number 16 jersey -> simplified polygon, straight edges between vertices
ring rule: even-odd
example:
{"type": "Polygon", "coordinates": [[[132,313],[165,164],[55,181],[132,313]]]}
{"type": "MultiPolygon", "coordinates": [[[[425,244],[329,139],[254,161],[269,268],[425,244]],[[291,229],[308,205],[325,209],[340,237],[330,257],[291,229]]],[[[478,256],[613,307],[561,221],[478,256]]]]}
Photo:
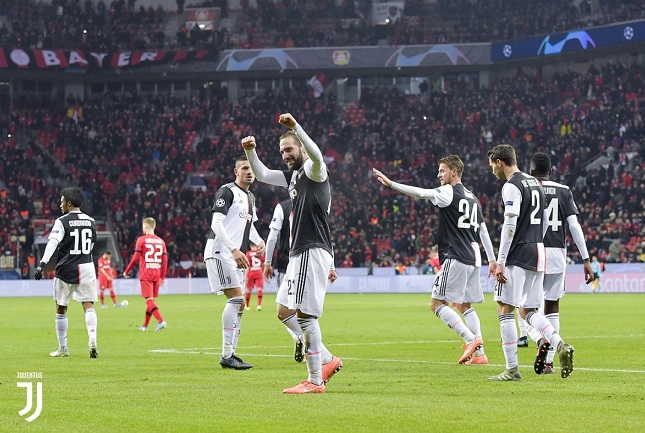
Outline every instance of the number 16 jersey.
{"type": "Polygon", "coordinates": [[[69,284],[76,284],[95,281],[96,275],[92,255],[92,251],[96,237],[96,229],[95,220],[82,212],[72,211],[58,218],[55,222],[48,239],[58,239],[58,257],[56,267],[56,277],[69,284]]]}

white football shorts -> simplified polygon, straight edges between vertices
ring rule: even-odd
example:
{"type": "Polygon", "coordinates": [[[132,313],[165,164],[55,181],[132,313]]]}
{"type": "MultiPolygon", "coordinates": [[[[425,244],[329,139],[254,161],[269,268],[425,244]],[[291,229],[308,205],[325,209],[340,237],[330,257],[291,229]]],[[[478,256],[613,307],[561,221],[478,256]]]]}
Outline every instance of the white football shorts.
{"type": "Polygon", "coordinates": [[[544,299],[550,301],[556,301],[565,295],[565,272],[555,274],[545,274],[544,277],[543,290],[544,288],[544,299]]]}
{"type": "Polygon", "coordinates": [[[290,258],[284,278],[278,290],[276,302],[293,310],[298,310],[308,315],[318,317],[322,315],[329,274],[333,258],[329,252],[321,248],[312,248],[290,258]]]}
{"type": "Polygon", "coordinates": [[[241,288],[244,293],[245,288],[244,281],[244,270],[239,268],[233,259],[232,255],[216,254],[216,258],[209,258],[205,260],[209,284],[212,293],[234,288],[241,288]]]}
{"type": "Polygon", "coordinates": [[[71,299],[73,299],[78,302],[97,302],[98,300],[96,281],[88,281],[77,284],[69,284],[58,278],[54,278],[53,283],[53,298],[57,305],[64,306],[68,306],[71,299]]]}
{"type": "Polygon", "coordinates": [[[465,264],[455,259],[448,259],[444,261],[441,269],[435,278],[431,298],[441,300],[448,302],[465,303],[484,303],[484,297],[480,279],[480,267],[465,264]]]}
{"type": "Polygon", "coordinates": [[[518,266],[511,265],[505,268],[506,284],[496,283],[494,294],[494,300],[505,304],[528,309],[541,308],[543,300],[543,286],[544,272],[539,272],[527,270],[518,266]]]}

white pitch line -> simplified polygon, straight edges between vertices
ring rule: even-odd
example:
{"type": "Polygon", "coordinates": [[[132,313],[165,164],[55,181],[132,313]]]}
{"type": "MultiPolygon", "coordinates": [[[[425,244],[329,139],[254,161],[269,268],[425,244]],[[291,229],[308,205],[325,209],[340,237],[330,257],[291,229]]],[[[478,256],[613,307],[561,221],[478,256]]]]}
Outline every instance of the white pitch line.
{"type": "MultiPolygon", "coordinates": [[[[343,360],[363,362],[401,363],[414,364],[439,365],[457,365],[453,362],[448,362],[424,360],[380,359],[382,358],[367,358],[345,357],[344,355],[343,360]]],[[[158,353],[190,354],[216,356],[221,356],[220,352],[201,351],[193,349],[157,349],[149,352],[158,353]]],[[[645,374],[645,370],[615,369],[580,367],[575,367],[574,371],[579,371],[600,372],[605,373],[609,372],[622,373],[638,373],[645,374]]],[[[241,356],[276,358],[292,358],[292,355],[280,354],[268,354],[246,353],[240,353],[241,356]]],[[[487,364],[486,367],[493,367],[504,368],[505,364],[487,364]]],[[[534,365],[520,365],[521,368],[531,369],[534,365]]],[[[218,350],[215,348],[207,348],[203,350],[218,350]]]]}
{"type": "MultiPolygon", "coordinates": [[[[462,342],[458,340],[421,340],[405,341],[364,342],[340,343],[333,343],[332,347],[341,346],[345,347],[350,346],[374,346],[389,345],[406,344],[410,345],[415,344],[443,344],[447,343],[454,344],[459,344],[462,342]]],[[[567,336],[567,341],[575,342],[575,340],[586,339],[605,339],[628,338],[640,338],[645,337],[645,334],[637,334],[635,335],[617,335],[595,336],[567,336]]],[[[256,345],[252,346],[246,346],[247,349],[260,349],[283,348],[288,348],[293,346],[291,345],[256,345]]],[[[218,348],[210,347],[205,348],[187,348],[182,350],[193,350],[197,351],[208,350],[218,350],[218,348]]],[[[500,344],[499,341],[492,340],[487,340],[487,347],[496,344],[500,344]]]]}

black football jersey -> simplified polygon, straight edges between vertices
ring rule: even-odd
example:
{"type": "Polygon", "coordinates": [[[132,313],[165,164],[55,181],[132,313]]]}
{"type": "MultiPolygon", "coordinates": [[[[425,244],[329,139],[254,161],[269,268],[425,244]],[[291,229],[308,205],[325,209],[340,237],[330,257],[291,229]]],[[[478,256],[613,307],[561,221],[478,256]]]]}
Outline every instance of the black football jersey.
{"type": "Polygon", "coordinates": [[[507,256],[506,265],[515,265],[528,270],[537,271],[544,271],[543,219],[545,200],[544,191],[539,181],[534,177],[522,172],[515,172],[502,188],[502,196],[504,203],[504,215],[517,215],[517,221],[515,233],[507,256]]]}

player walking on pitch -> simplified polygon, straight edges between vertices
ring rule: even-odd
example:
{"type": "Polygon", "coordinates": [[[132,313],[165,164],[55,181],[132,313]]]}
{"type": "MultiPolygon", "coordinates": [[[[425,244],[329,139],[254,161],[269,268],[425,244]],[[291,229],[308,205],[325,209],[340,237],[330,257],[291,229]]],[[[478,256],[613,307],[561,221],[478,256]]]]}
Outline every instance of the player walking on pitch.
{"type": "Polygon", "coordinates": [[[97,316],[93,307],[97,299],[96,274],[93,261],[92,252],[96,238],[96,225],[94,219],[84,213],[80,209],[85,203],[85,197],[83,191],[78,187],[63,189],[61,193],[60,206],[63,215],[56,220],[51,232],[41,261],[35,272],[35,280],[41,280],[44,268],[58,248],[58,260],[56,266],[56,276],[53,281],[53,290],[56,306],[55,327],[59,345],[57,350],[50,353],[51,357],[69,357],[67,342],[68,320],[66,312],[71,299],[81,302],[85,313],[85,322],[89,340],[88,345],[90,358],[98,358],[97,339],[97,316]]]}
{"type": "Polygon", "coordinates": [[[154,218],[148,217],[143,220],[142,225],[142,230],[144,234],[137,239],[135,247],[135,252],[130,262],[122,274],[126,278],[130,278],[129,274],[138,261],[139,269],[139,277],[142,297],[146,298],[146,311],[143,325],[138,330],[146,332],[151,318],[153,315],[158,323],[155,330],[157,332],[167,328],[167,324],[163,318],[155,301],[158,296],[160,287],[164,284],[167,266],[167,251],[165,241],[155,234],[156,222],[154,218]]]}

